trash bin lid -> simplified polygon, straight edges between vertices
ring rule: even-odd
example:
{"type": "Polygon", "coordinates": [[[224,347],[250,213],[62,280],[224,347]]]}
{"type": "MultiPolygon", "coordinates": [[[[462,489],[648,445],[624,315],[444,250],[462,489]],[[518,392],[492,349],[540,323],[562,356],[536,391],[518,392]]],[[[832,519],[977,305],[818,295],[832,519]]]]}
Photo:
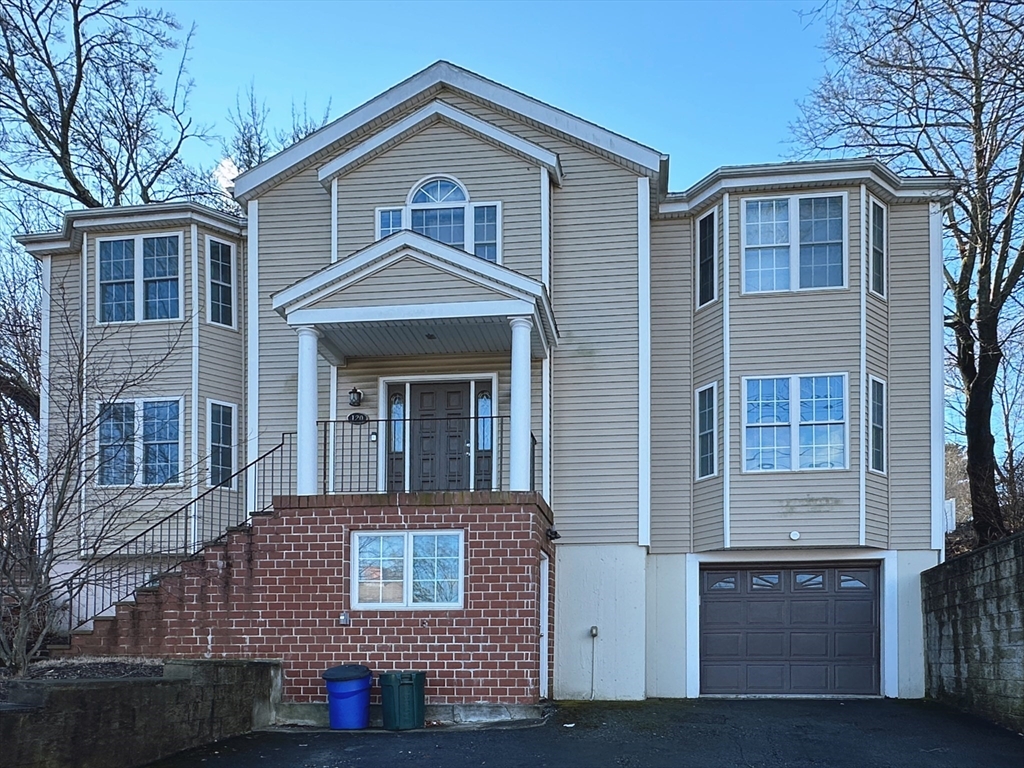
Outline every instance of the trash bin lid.
{"type": "Polygon", "coordinates": [[[322,679],[329,681],[344,681],[355,680],[371,676],[371,670],[363,665],[340,665],[329,668],[322,673],[322,679]]]}

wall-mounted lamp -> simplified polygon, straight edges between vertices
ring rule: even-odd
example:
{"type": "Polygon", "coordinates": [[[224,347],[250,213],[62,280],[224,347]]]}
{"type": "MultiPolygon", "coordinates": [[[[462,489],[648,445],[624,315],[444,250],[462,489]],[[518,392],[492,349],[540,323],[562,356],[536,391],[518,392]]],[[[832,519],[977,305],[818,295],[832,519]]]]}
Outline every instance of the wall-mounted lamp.
{"type": "Polygon", "coordinates": [[[561,538],[560,534],[557,531],[554,527],[550,527],[546,532],[547,540],[553,541],[561,538]]]}
{"type": "Polygon", "coordinates": [[[362,391],[355,387],[353,387],[349,392],[349,405],[352,407],[359,407],[361,404],[363,395],[362,391]]]}

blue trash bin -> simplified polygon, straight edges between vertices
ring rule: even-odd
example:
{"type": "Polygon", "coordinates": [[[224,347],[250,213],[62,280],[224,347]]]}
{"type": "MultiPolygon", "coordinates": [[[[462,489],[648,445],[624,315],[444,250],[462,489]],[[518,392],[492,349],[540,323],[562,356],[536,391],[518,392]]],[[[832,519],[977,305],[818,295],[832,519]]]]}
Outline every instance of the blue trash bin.
{"type": "Polygon", "coordinates": [[[365,729],[369,722],[369,703],[372,678],[370,670],[362,665],[343,665],[330,668],[322,674],[327,689],[329,709],[330,729],[365,729]]]}

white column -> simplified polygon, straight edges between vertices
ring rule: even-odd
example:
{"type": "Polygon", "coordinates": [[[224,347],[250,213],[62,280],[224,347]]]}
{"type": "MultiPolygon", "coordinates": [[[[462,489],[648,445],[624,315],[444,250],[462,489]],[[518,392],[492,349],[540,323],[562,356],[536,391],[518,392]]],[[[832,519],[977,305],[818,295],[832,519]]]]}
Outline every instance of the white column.
{"type": "Polygon", "coordinates": [[[510,321],[512,332],[510,430],[510,491],[529,491],[531,486],[530,467],[531,443],[531,341],[532,319],[528,317],[512,317],[510,321]]]}
{"type": "Polygon", "coordinates": [[[317,455],[318,437],[317,429],[318,399],[317,365],[319,332],[313,327],[304,326],[297,328],[298,340],[298,359],[297,414],[296,490],[299,495],[314,495],[317,491],[317,479],[318,459],[317,455]]]}

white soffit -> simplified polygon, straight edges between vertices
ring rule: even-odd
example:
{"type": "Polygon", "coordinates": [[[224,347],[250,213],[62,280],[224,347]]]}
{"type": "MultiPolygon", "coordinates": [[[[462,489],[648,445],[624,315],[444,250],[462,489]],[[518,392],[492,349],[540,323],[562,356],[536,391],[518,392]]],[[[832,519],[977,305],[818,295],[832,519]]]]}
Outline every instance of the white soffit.
{"type": "Polygon", "coordinates": [[[657,151],[444,61],[439,61],[279,153],[264,163],[238,176],[235,181],[234,193],[237,199],[243,200],[257,188],[351,133],[432,87],[442,85],[467,93],[655,172],[661,171],[663,156],[657,151]]]}
{"type": "Polygon", "coordinates": [[[489,139],[515,152],[530,158],[546,169],[555,183],[560,185],[562,178],[561,168],[557,154],[453,107],[442,101],[436,100],[372,136],[320,168],[318,176],[321,183],[327,184],[334,178],[343,174],[355,163],[404,133],[427,121],[433,120],[439,117],[489,139]]]}

